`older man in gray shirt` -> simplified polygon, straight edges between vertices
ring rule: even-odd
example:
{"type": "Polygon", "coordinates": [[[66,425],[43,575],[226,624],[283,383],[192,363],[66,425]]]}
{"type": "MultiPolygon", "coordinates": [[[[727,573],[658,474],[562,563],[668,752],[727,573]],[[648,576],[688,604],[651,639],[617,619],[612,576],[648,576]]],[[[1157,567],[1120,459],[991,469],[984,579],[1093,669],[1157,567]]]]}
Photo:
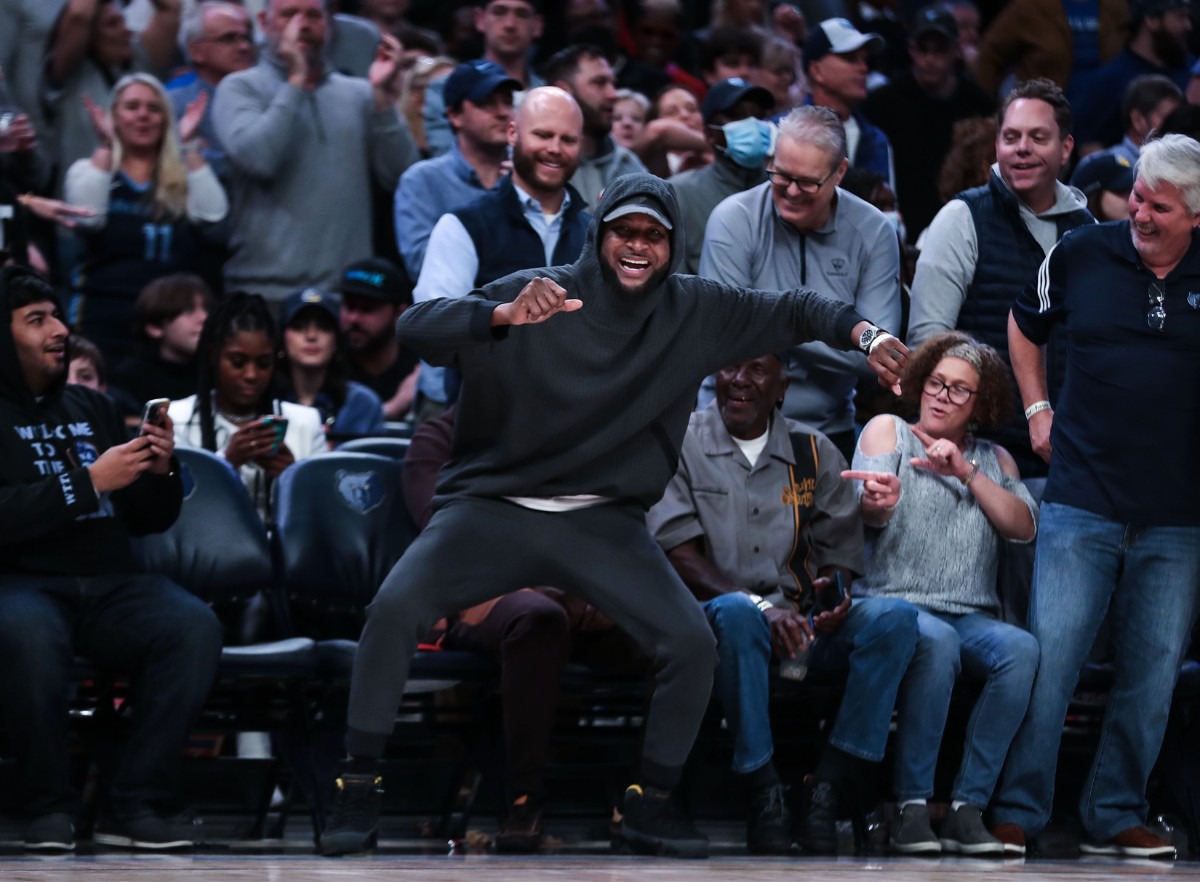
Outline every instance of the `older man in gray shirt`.
{"type": "MultiPolygon", "coordinates": [[[[768,182],[724,200],[713,213],[706,228],[699,275],[728,284],[779,291],[798,285],[812,287],[827,296],[853,305],[859,313],[883,327],[899,327],[901,319],[899,243],[893,227],[879,210],[838,187],[848,167],[845,132],[836,115],[826,108],[808,106],[795,109],[780,123],[775,153],[767,165],[768,182]]],[[[787,371],[791,381],[783,407],[785,416],[810,424],[830,438],[847,459],[852,455],[854,439],[854,390],[860,378],[870,374],[863,354],[837,351],[816,342],[792,348],[787,371]]]]}

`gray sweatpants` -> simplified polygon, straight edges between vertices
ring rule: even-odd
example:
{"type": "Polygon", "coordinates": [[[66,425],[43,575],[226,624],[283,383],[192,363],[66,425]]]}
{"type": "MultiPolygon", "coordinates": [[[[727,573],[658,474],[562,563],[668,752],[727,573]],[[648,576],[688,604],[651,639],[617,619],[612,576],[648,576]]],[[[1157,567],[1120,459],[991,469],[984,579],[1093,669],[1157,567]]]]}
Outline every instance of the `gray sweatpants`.
{"type": "Polygon", "coordinates": [[[656,682],[644,733],[643,767],[664,774],[680,770],[689,754],[709,698],[717,656],[714,639],[702,611],[645,528],[644,513],[636,504],[609,504],[572,512],[540,513],[503,500],[462,497],[442,506],[388,575],[371,605],[354,664],[348,716],[348,750],[354,756],[379,757],[392,728],[418,641],[443,616],[528,585],[551,585],[583,598],[608,615],[636,641],[651,660],[656,682]]]}

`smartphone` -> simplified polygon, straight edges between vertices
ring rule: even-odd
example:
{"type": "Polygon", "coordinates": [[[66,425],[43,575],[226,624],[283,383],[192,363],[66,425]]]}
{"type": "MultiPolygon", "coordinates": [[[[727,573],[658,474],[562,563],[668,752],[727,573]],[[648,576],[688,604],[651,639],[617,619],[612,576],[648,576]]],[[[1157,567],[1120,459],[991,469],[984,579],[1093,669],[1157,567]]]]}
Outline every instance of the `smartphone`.
{"type": "Polygon", "coordinates": [[[816,593],[811,613],[813,619],[821,614],[835,609],[844,601],[846,594],[844,583],[840,571],[835,571],[831,576],[832,584],[824,590],[816,593]]]}
{"type": "Polygon", "coordinates": [[[145,403],[141,419],[141,426],[139,430],[139,434],[144,433],[144,428],[148,423],[157,426],[163,426],[165,422],[165,411],[170,402],[169,398],[156,398],[150,400],[145,403]]]}
{"type": "Polygon", "coordinates": [[[271,427],[274,431],[274,436],[270,450],[270,456],[274,456],[278,452],[286,434],[288,423],[287,419],[279,416],[269,415],[261,418],[260,422],[262,426],[271,427]]]}

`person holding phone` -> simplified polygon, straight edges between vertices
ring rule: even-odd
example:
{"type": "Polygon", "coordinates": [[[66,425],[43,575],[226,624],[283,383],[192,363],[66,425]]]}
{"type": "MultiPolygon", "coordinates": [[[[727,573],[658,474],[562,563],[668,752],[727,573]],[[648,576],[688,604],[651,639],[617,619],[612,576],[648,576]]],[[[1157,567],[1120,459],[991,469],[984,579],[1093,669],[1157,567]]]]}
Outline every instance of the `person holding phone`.
{"type": "Polygon", "coordinates": [[[1002,446],[974,437],[972,429],[1002,425],[1012,405],[1010,370],[997,351],[956,330],[932,337],[913,353],[901,377],[901,401],[919,412],[915,424],[892,415],[878,415],[865,426],[854,457],[854,467],[842,476],[855,481],[867,534],[866,573],[855,585],[863,595],[901,599],[917,606],[920,637],[900,698],[894,784],[900,812],[890,840],[894,851],[913,854],[1004,855],[1006,845],[987,830],[981,818],[991,799],[1012,740],[1024,716],[1039,661],[1039,643],[1029,632],[1001,621],[996,574],[1003,542],[1029,543],[1037,533],[1038,506],[1022,482],[1013,457],[1002,446]],[[961,670],[983,685],[969,719],[963,760],[953,786],[951,809],[936,837],[929,821],[926,800],[933,795],[935,765],[955,681],[961,670]]]}
{"type": "Polygon", "coordinates": [[[327,451],[320,413],[317,409],[272,398],[272,383],[276,357],[276,327],[265,301],[260,296],[237,293],[220,302],[206,317],[199,344],[200,374],[197,394],[170,403],[168,412],[175,427],[176,444],[183,447],[198,447],[220,454],[236,469],[265,522],[270,522],[270,492],[274,479],[292,463],[327,451]]]}
{"type": "Polygon", "coordinates": [[[856,821],[856,838],[862,847],[864,805],[886,746],[893,706],[917,639],[917,610],[902,599],[883,598],[852,601],[841,588],[862,570],[863,530],[853,487],[839,477],[846,461],[826,436],[777,412],[789,384],[780,355],[766,355],[721,369],[716,376],[716,401],[691,416],[678,469],[663,497],[648,513],[648,527],[689,590],[700,600],[717,640],[718,660],[714,686],[734,738],[733,771],[744,777],[750,796],[746,847],[755,853],[787,853],[793,830],[784,788],[774,767],[769,712],[769,665],[773,655],[783,662],[803,652],[811,669],[847,675],[845,697],[830,730],[827,745],[809,787],[799,839],[806,852],[829,854],[837,851],[836,817],[849,813],[856,821]]]}

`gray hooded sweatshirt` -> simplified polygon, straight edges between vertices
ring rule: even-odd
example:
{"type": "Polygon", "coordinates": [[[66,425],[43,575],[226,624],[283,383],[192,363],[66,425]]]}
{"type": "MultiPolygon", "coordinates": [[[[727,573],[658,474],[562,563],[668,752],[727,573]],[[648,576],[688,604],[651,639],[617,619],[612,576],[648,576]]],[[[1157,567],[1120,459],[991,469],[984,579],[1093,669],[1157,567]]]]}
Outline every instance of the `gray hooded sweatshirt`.
{"type": "Polygon", "coordinates": [[[453,496],[526,497],[589,495],[636,501],[647,508],[659,499],[674,473],[700,380],[721,367],[816,338],[842,350],[851,347],[851,328],[862,320],[852,308],[807,290],[770,293],[732,287],[677,273],[685,253],[678,208],[670,185],[651,174],[632,174],[611,181],[593,218],[582,254],[573,265],[518,272],[490,284],[465,299],[436,299],[412,306],[398,321],[399,339],[429,363],[460,368],[463,376],[452,456],[440,475],[435,507],[453,496]],[[671,270],[645,293],[632,296],[602,275],[598,248],[606,213],[637,195],[653,197],[671,221],[671,270]],[[527,283],[537,276],[547,276],[584,303],[580,310],[561,313],[540,324],[490,328],[491,314],[500,303],[513,301],[527,283]]]}

